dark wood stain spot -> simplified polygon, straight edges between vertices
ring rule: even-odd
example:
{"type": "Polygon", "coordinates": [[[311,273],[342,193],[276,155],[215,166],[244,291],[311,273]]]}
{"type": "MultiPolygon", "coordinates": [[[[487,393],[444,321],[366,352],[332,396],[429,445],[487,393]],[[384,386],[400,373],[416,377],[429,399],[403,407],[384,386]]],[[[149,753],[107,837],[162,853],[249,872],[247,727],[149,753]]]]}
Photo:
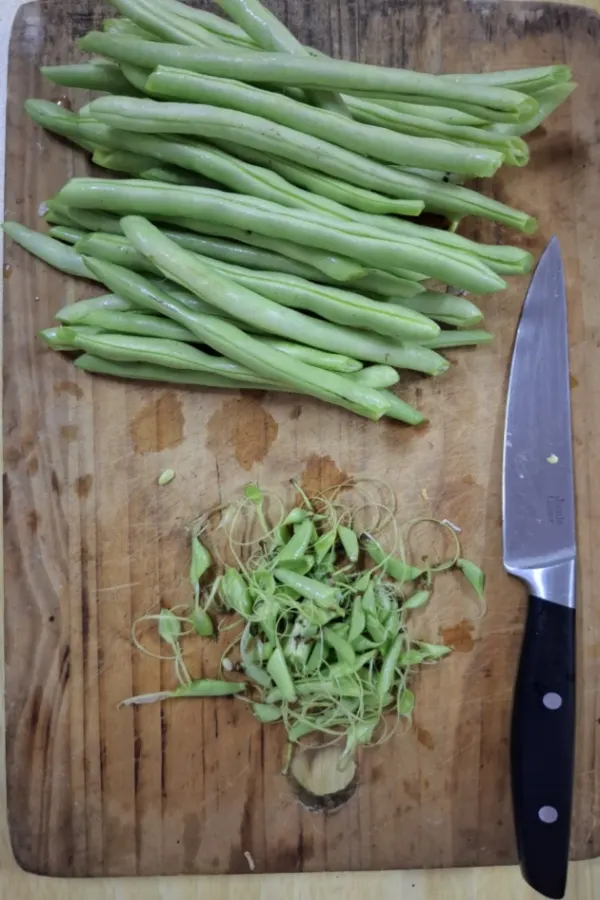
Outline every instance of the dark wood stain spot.
{"type": "Polygon", "coordinates": [[[139,776],[140,762],[142,751],[142,739],[140,735],[136,733],[134,740],[134,791],[137,795],[139,788],[139,776]]]}
{"type": "Polygon", "coordinates": [[[462,483],[466,484],[467,485],[475,485],[475,480],[471,474],[468,474],[462,477],[462,483]]]}
{"type": "Polygon", "coordinates": [[[195,813],[189,813],[184,817],[183,824],[183,862],[186,872],[193,871],[196,856],[200,847],[200,817],[195,813]]]}
{"type": "Polygon", "coordinates": [[[403,779],[403,785],[404,791],[407,797],[414,802],[418,803],[420,799],[420,792],[418,786],[412,782],[408,779],[403,779]]]}
{"type": "Polygon", "coordinates": [[[313,453],[309,458],[301,478],[301,485],[307,496],[311,497],[326,492],[350,481],[348,474],[339,468],[333,459],[329,456],[320,456],[313,453]]]}
{"type": "Polygon", "coordinates": [[[38,457],[34,455],[28,460],[27,465],[27,471],[29,475],[33,475],[37,473],[39,468],[39,462],[38,457]]]}
{"type": "Polygon", "coordinates": [[[426,729],[421,727],[422,726],[415,725],[415,732],[418,743],[430,750],[434,749],[435,742],[432,734],[426,729]]]}
{"type": "Polygon", "coordinates": [[[70,424],[72,425],[67,425],[61,426],[60,431],[60,437],[68,441],[76,440],[78,433],[78,426],[70,424]]]}
{"type": "Polygon", "coordinates": [[[90,473],[77,477],[75,484],[76,493],[79,498],[84,499],[88,497],[93,483],[93,477],[90,473]]]}
{"type": "Polygon", "coordinates": [[[75,398],[80,399],[85,395],[83,391],[75,382],[65,380],[55,383],[53,391],[57,394],[66,394],[75,398]]]}
{"type": "Polygon", "coordinates": [[[255,463],[259,463],[263,461],[278,435],[278,424],[271,414],[255,399],[246,395],[244,397],[228,400],[214,413],[208,424],[207,448],[218,458],[231,447],[238,463],[244,470],[249,471],[255,463]]]}
{"type": "Polygon", "coordinates": [[[474,629],[473,623],[467,619],[462,619],[458,624],[440,629],[440,632],[443,642],[457,652],[467,652],[471,651],[474,645],[473,633],[474,629]]]}
{"type": "Polygon", "coordinates": [[[372,768],[369,780],[370,783],[375,784],[382,780],[385,776],[385,772],[383,767],[380,765],[372,768]]]}
{"type": "Polygon", "coordinates": [[[185,423],[180,399],[174,391],[166,391],[155,400],[145,405],[135,417],[130,425],[130,435],[135,453],[140,454],[151,452],[158,452],[176,447],[182,443],[185,423]]]}
{"type": "Polygon", "coordinates": [[[301,417],[302,413],[302,406],[299,404],[294,406],[290,412],[289,417],[292,420],[297,420],[301,417]]]}
{"type": "Polygon", "coordinates": [[[579,381],[578,380],[575,376],[571,374],[570,377],[570,387],[571,389],[575,389],[579,385],[579,381]]]}
{"type": "Polygon", "coordinates": [[[30,727],[32,734],[36,730],[40,715],[43,695],[43,690],[41,686],[37,686],[33,691],[30,706],[30,727]]]}
{"type": "Polygon", "coordinates": [[[56,470],[52,469],[51,474],[50,481],[52,490],[55,494],[60,495],[60,486],[56,470]]]}
{"type": "Polygon", "coordinates": [[[39,525],[40,521],[40,517],[38,511],[34,509],[32,509],[27,512],[26,519],[27,527],[32,535],[36,535],[39,525]]]}
{"type": "Polygon", "coordinates": [[[3,508],[5,519],[9,511],[11,499],[11,488],[8,475],[7,473],[3,473],[3,508]]]}
{"type": "Polygon", "coordinates": [[[22,451],[17,448],[13,446],[14,447],[7,447],[4,454],[5,466],[10,468],[14,468],[20,461],[22,457],[22,451]]]}

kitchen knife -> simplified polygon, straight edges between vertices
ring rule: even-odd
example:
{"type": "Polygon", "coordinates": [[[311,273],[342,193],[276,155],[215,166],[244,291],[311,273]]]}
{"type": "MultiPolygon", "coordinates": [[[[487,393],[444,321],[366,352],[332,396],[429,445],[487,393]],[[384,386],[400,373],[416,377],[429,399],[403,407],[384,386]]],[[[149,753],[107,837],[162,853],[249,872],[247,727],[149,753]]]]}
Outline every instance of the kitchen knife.
{"type": "Polygon", "coordinates": [[[517,845],[523,876],[530,886],[550,899],[564,897],[568,862],[573,775],[575,702],[575,609],[576,545],[566,295],[559,241],[553,237],[542,255],[527,293],[516,335],[508,389],[503,466],[503,528],[505,570],[521,579],[529,589],[528,608],[513,705],[511,741],[512,794],[517,845]]]}

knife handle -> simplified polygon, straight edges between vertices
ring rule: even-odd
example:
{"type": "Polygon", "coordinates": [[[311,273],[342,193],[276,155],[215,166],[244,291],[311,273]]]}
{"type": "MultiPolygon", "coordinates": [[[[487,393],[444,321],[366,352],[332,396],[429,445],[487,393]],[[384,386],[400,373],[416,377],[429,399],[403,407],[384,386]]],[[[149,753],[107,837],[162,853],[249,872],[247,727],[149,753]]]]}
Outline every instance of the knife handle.
{"type": "Polygon", "coordinates": [[[530,595],[524,636],[514,697],[511,742],[512,794],[517,846],[523,876],[530,886],[550,899],[564,897],[568,863],[573,780],[575,716],[575,609],[530,595]]]}

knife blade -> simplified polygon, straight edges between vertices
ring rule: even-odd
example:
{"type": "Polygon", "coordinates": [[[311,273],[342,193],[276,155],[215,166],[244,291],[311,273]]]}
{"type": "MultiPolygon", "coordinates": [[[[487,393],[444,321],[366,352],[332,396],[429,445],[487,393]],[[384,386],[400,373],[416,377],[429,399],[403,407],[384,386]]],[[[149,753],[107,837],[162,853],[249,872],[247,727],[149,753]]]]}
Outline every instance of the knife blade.
{"type": "Polygon", "coordinates": [[[575,721],[575,639],[576,553],[575,502],[571,423],[566,291],[559,241],[553,237],[542,255],[526,296],[516,334],[508,388],[503,465],[503,528],[504,566],[509,573],[521,579],[529,589],[528,607],[513,704],[511,735],[511,775],[514,819],[518,853],[524,879],[536,890],[551,899],[564,897],[568,863],[573,776],[575,721]]]}

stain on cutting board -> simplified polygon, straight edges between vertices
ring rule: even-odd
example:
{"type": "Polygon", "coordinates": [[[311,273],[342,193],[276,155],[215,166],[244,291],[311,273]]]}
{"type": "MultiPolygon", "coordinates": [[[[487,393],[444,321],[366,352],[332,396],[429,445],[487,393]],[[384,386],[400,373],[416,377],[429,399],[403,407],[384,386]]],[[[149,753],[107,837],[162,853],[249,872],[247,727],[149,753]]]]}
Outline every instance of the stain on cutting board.
{"type": "Polygon", "coordinates": [[[238,463],[244,471],[250,471],[255,464],[263,462],[278,435],[279,427],[273,416],[251,395],[245,395],[240,398],[231,399],[224,402],[212,416],[208,424],[206,446],[218,458],[232,450],[238,463]]]}

